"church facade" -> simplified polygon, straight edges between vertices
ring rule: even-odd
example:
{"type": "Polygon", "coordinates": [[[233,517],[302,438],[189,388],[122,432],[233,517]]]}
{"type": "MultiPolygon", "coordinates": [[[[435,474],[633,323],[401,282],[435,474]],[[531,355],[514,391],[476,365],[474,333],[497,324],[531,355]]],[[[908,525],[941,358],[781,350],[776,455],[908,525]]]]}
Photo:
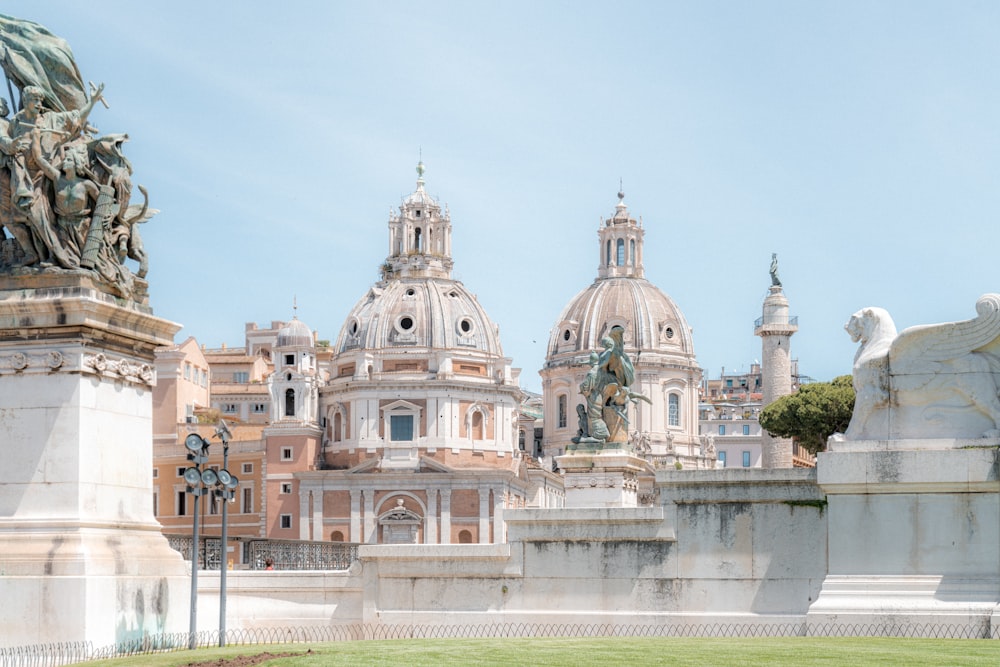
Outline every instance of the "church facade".
{"type": "MultiPolygon", "coordinates": [[[[644,276],[643,223],[629,212],[621,192],[613,213],[597,229],[597,279],[568,301],[551,328],[539,397],[519,388],[519,371],[503,353],[499,330],[469,289],[453,277],[451,213],[426,192],[421,163],[415,188],[388,220],[388,249],[379,276],[347,314],[335,339],[323,341],[298,317],[264,326],[248,323],[242,348],[204,349],[193,338],[158,353],[154,416],[154,474],[156,514],[168,533],[190,531],[192,509],[182,474],[187,464],[182,441],[189,431],[199,432],[211,441],[215,421],[226,419],[233,434],[227,468],[240,479],[234,501],[228,506],[230,533],[233,537],[366,543],[483,544],[504,542],[505,509],[562,507],[565,503],[564,481],[555,463],[581,432],[581,384],[591,366],[591,353],[602,349],[612,328],[622,326],[624,351],[635,365],[634,395],[624,410],[630,445],[650,465],[641,486],[652,494],[655,469],[706,469],[740,464],[715,448],[741,448],[743,466],[760,466],[757,414],[733,444],[704,427],[706,405],[699,406],[702,372],[696,360],[691,329],[677,304],[644,276]]],[[[202,510],[206,535],[220,533],[221,503],[208,497],[202,510]]],[[[222,467],[220,447],[213,446],[209,466],[222,467]]],[[[231,560],[246,563],[246,554],[232,553],[231,560]]],[[[641,503],[654,503],[653,496],[639,494],[641,503]]]]}
{"type": "MultiPolygon", "coordinates": [[[[381,267],[381,276],[352,307],[333,345],[320,344],[315,333],[297,318],[262,329],[248,324],[245,348],[201,350],[191,340],[162,352],[158,371],[165,380],[158,403],[158,507],[168,531],[189,523],[183,481],[173,476],[185,466],[181,442],[189,429],[209,432],[212,419],[230,419],[237,475],[245,470],[229,520],[267,538],[379,543],[492,543],[505,541],[503,511],[508,508],[561,505],[562,486],[558,476],[522,453],[525,422],[521,407],[529,397],[518,387],[518,371],[504,355],[498,328],[472,294],[452,273],[450,213],[426,192],[421,163],[416,188],[389,219],[389,252],[381,267]],[[198,383],[210,366],[210,398],[198,383]]],[[[210,535],[221,525],[217,507],[210,504],[205,525],[210,535]]]]}

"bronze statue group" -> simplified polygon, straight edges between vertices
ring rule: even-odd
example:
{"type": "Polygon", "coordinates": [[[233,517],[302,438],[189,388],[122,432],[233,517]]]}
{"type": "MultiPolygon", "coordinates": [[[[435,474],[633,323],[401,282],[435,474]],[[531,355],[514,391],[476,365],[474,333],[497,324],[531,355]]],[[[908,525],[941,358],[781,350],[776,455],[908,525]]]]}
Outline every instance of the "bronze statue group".
{"type": "Polygon", "coordinates": [[[102,86],[86,91],[67,44],[36,24],[0,16],[0,56],[11,100],[15,99],[14,88],[19,91],[18,111],[11,117],[8,102],[0,97],[0,244],[0,271],[89,271],[117,297],[135,297],[135,277],[144,278],[149,267],[137,225],[150,219],[157,211],[149,208],[147,192],[141,185],[143,204],[131,204],[132,166],[121,150],[128,134],[101,135],[88,121],[96,102],[105,103],[102,86]],[[127,258],[139,263],[135,276],[126,265],[127,258]]]}

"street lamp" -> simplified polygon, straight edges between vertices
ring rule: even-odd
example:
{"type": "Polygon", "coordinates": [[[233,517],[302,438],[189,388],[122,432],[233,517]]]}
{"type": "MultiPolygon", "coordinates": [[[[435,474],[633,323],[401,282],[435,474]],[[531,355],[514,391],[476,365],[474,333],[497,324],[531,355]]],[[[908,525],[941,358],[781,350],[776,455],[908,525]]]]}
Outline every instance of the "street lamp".
{"type": "Polygon", "coordinates": [[[228,560],[227,556],[228,542],[227,530],[228,526],[228,504],[234,500],[238,479],[228,471],[228,464],[229,442],[231,434],[225,421],[221,419],[214,434],[223,442],[223,467],[218,471],[217,478],[218,487],[214,492],[217,497],[221,498],[222,506],[221,548],[220,569],[220,588],[219,647],[226,646],[226,612],[228,560]]]}
{"type": "Polygon", "coordinates": [[[238,479],[226,470],[228,463],[228,442],[231,435],[224,421],[216,429],[216,435],[222,439],[224,446],[224,466],[218,472],[211,468],[201,469],[208,460],[208,450],[210,443],[197,433],[191,433],[185,439],[185,447],[189,450],[187,458],[193,465],[186,469],[183,476],[187,484],[186,492],[194,496],[193,511],[194,515],[191,563],[192,567],[189,636],[189,650],[197,647],[197,579],[199,560],[199,500],[201,496],[210,493],[223,500],[223,519],[220,551],[222,568],[220,593],[223,601],[220,605],[222,618],[220,628],[220,646],[224,646],[225,625],[224,620],[225,608],[226,540],[227,542],[226,506],[225,501],[232,500],[238,479]]]}
{"type": "Polygon", "coordinates": [[[199,435],[191,432],[184,441],[185,447],[189,450],[187,458],[193,465],[186,469],[183,476],[187,485],[186,492],[194,496],[193,507],[193,534],[191,556],[192,573],[191,578],[189,641],[189,649],[194,650],[197,644],[197,590],[199,535],[199,500],[206,490],[202,486],[202,473],[201,466],[208,461],[208,451],[209,443],[199,435]]]}

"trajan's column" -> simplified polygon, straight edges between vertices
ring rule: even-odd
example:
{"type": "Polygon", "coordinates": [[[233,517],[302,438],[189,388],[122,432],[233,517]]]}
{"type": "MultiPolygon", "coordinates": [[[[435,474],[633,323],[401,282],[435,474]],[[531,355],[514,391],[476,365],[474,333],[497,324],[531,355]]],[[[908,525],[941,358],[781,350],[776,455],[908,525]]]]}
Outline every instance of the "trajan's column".
{"type": "MultiPolygon", "coordinates": [[[[777,255],[773,253],[770,267],[771,285],[763,304],[762,317],[756,321],[754,334],[762,338],[762,405],[766,406],[775,400],[792,392],[790,337],[798,330],[797,318],[789,316],[789,303],[783,292],[778,273],[777,255]]],[[[762,468],[793,468],[792,443],[791,438],[776,438],[763,430],[762,437],[762,468]]]]}
{"type": "Polygon", "coordinates": [[[157,212],[148,206],[143,186],[133,198],[132,165],[122,152],[128,134],[98,135],[87,119],[103,97],[103,85],[87,91],[68,45],[37,24],[0,16],[0,51],[10,55],[2,64],[16,113],[10,118],[7,100],[0,99],[0,457],[0,647],[88,641],[97,649],[186,627],[188,570],[180,554],[170,548],[152,511],[152,394],[155,348],[171,343],[180,325],[153,316],[147,299],[147,260],[138,227],[157,212]]]}

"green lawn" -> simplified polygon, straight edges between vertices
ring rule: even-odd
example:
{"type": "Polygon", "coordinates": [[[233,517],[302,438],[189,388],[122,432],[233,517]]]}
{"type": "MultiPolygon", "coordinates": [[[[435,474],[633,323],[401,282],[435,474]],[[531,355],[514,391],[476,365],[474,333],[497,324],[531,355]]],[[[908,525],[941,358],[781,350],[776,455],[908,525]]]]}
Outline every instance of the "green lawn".
{"type": "Polygon", "coordinates": [[[1000,640],[911,639],[893,638],[820,638],[786,637],[781,638],[604,638],[448,639],[365,641],[307,644],[263,645],[204,649],[82,663],[89,667],[183,667],[204,662],[225,667],[223,659],[265,653],[293,653],[297,655],[255,663],[264,667],[325,667],[329,665],[382,665],[392,667],[436,667],[440,665],[463,665],[608,667],[617,665],[736,666],[776,665],[848,667],[899,665],[909,667],[975,666],[1000,666],[1000,640]]]}

